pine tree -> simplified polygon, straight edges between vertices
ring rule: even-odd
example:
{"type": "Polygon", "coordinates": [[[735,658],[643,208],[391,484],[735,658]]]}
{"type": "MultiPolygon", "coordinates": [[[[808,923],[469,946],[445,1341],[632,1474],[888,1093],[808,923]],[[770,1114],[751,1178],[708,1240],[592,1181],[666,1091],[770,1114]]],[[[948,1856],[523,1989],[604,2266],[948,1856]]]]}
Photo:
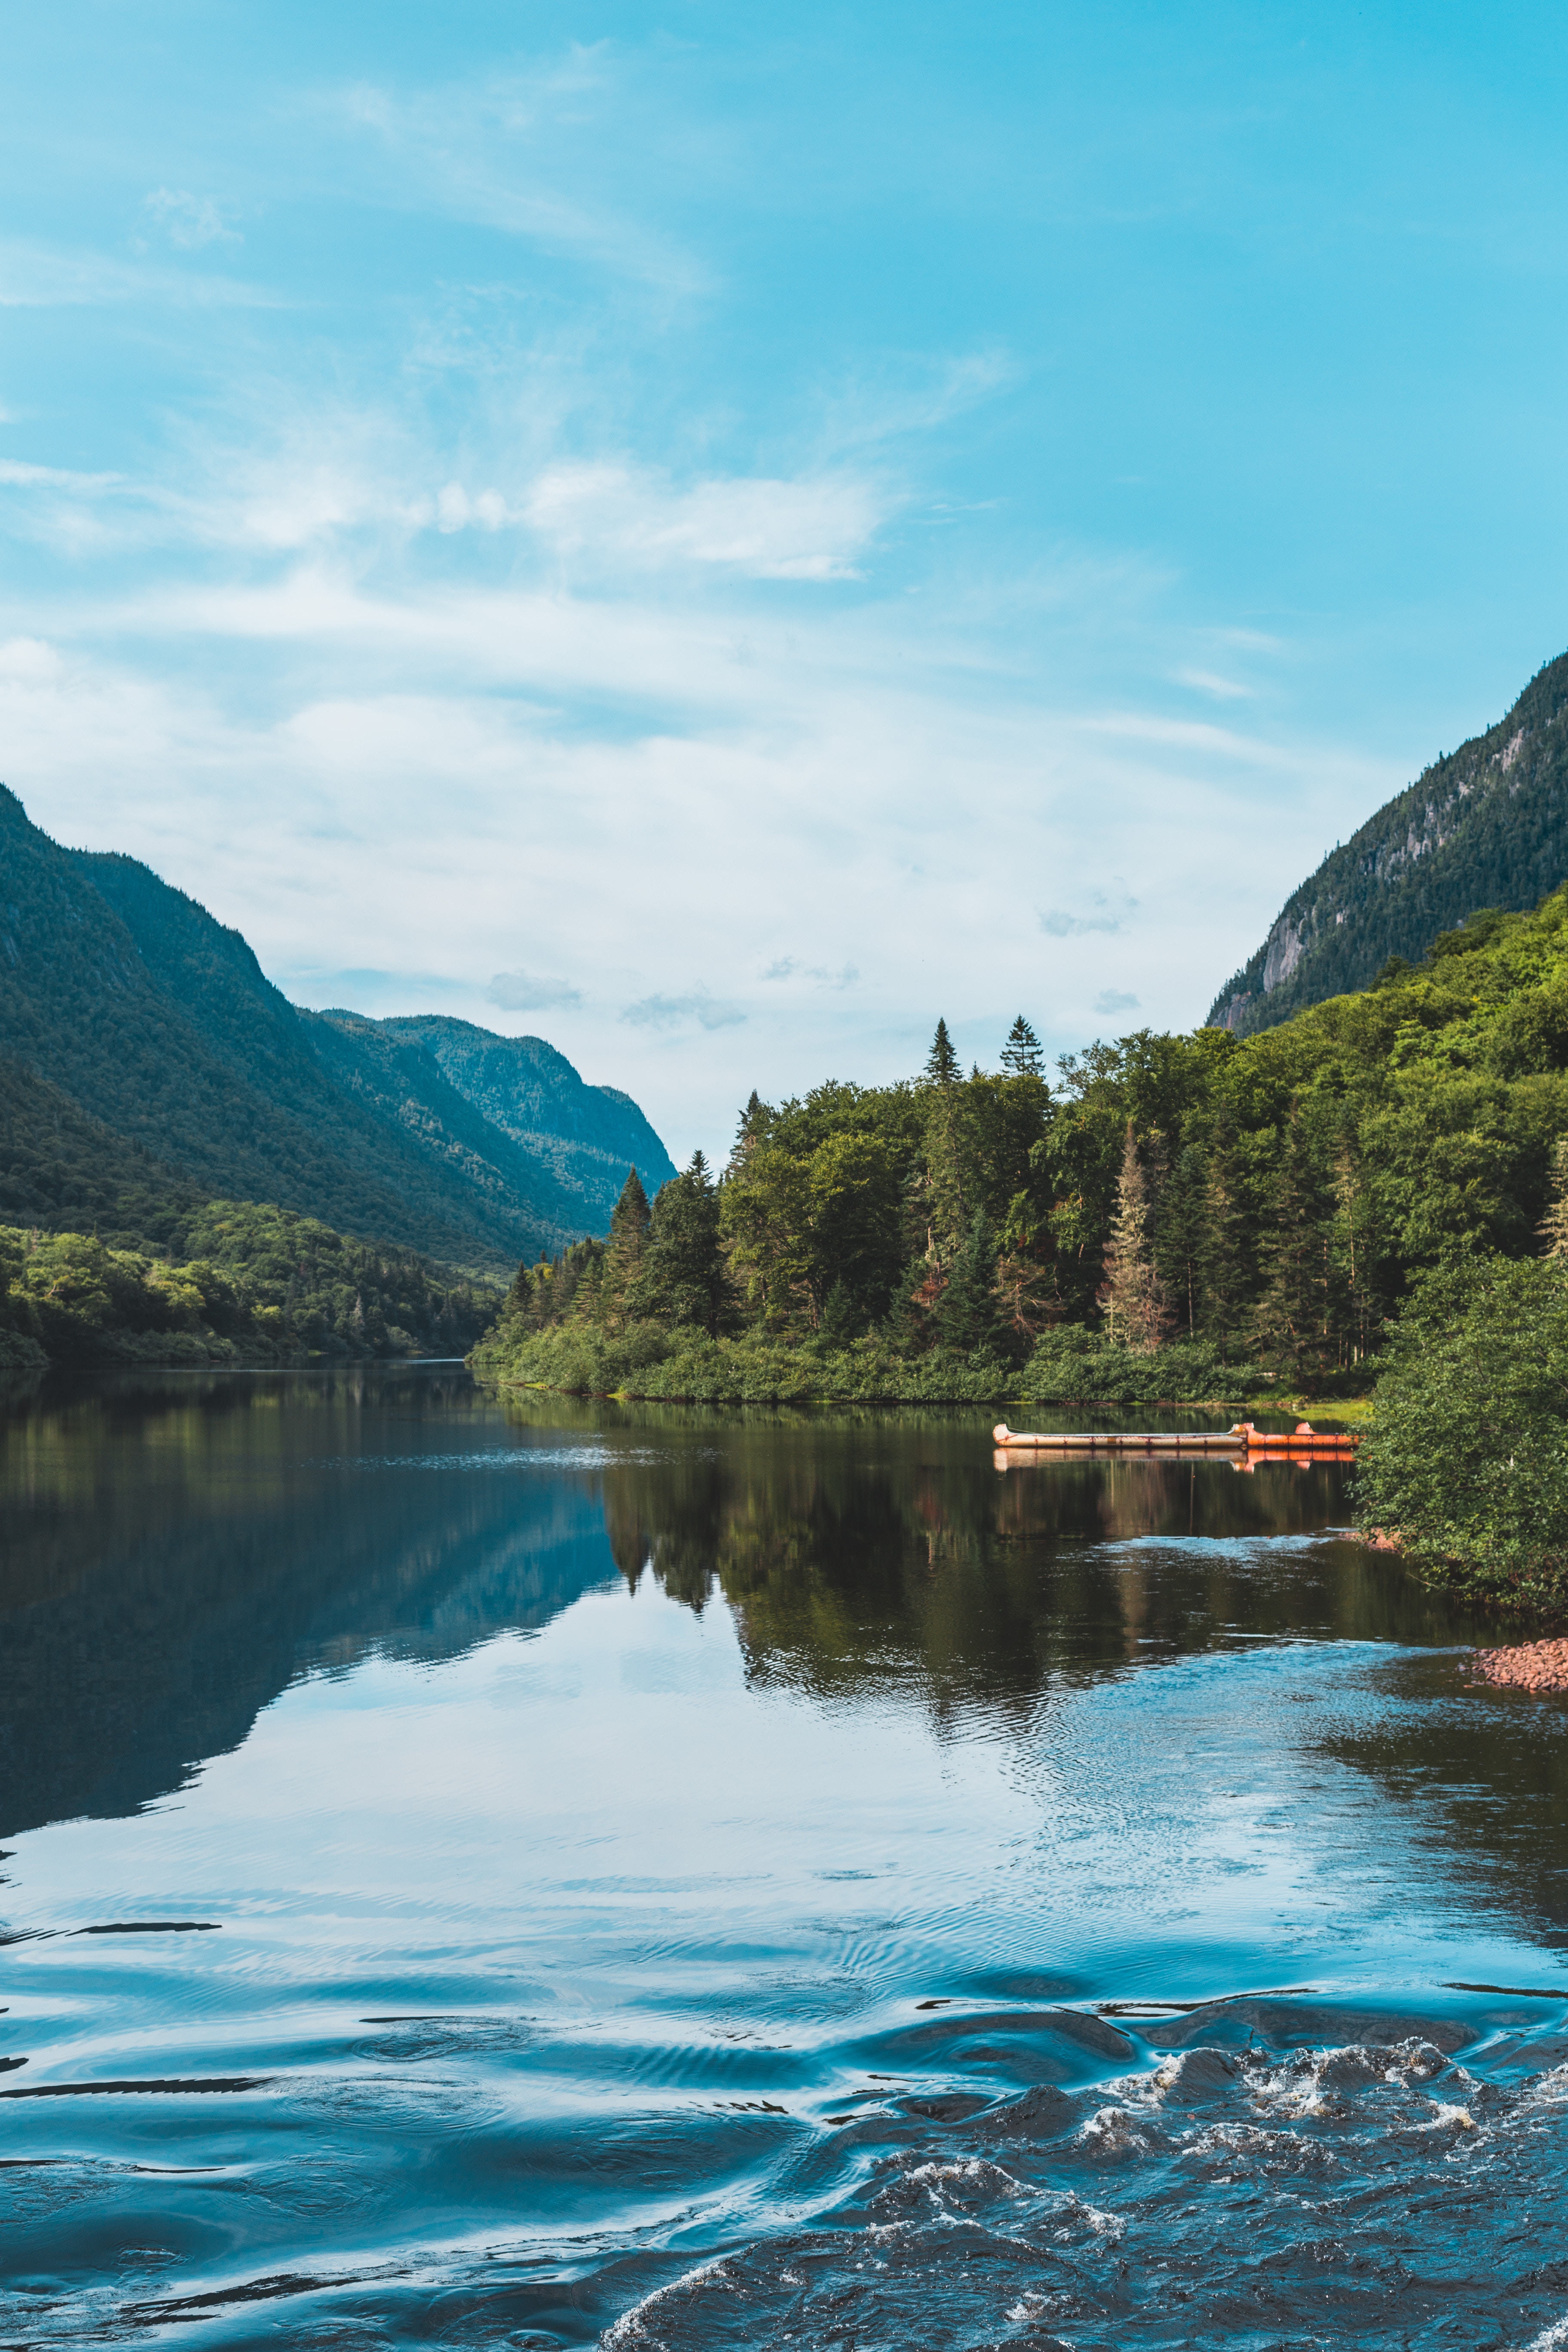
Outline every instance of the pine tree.
{"type": "Polygon", "coordinates": [[[1218,1344],[1222,1365],[1230,1363],[1244,1330],[1248,1284],[1247,1253],[1247,1223],[1234,1132],[1228,1115],[1221,1112],[1211,1148],[1198,1268],[1201,1297],[1200,1328],[1218,1344]]]}
{"type": "Polygon", "coordinates": [[[769,1106],[763,1104],[757,1091],[753,1088],[742,1116],[728,1165],[728,1172],[733,1174],[742,1170],[752,1154],[765,1139],[772,1114],[769,1106]]]}
{"type": "Polygon", "coordinates": [[[631,1168],[612,1216],[605,1263],[602,1296],[605,1324],[613,1328],[624,1320],[642,1267],[651,1212],[636,1167],[631,1168]]]}
{"type": "Polygon", "coordinates": [[[1293,1103],[1286,1124],[1274,1196],[1274,1231],[1268,1251],[1267,1281],[1254,1314],[1254,1333],[1265,1353],[1281,1366],[1299,1372],[1321,1366],[1333,1351],[1332,1229],[1313,1166],[1299,1108],[1293,1103]]]}
{"type": "Polygon", "coordinates": [[[939,1336],[945,1346],[966,1352],[992,1347],[996,1339],[999,1317],[994,1288],[998,1253],[993,1229],[984,1211],[977,1211],[952,1260],[946,1283],[934,1307],[934,1319],[939,1336]]]}
{"type": "Polygon", "coordinates": [[[944,1018],[939,1018],[925,1067],[924,1076],[926,1084],[947,1089],[959,1083],[960,1074],[958,1059],[951,1041],[944,1018]]]}
{"type": "Polygon", "coordinates": [[[730,1287],[721,1247],[719,1199],[704,1156],[699,1149],[686,1171],[661,1188],[653,1205],[639,1277],[626,1303],[629,1315],[698,1326],[715,1337],[725,1320],[730,1302],[730,1287]]]}
{"type": "Polygon", "coordinates": [[[1549,1206],[1537,1230],[1541,1237],[1547,1244],[1546,1255],[1552,1257],[1568,1256],[1568,1136],[1559,1141],[1552,1153],[1549,1206]]]}
{"type": "Polygon", "coordinates": [[[1188,1338],[1197,1335],[1203,1306],[1203,1270],[1209,1227],[1208,1168],[1202,1150],[1190,1143],[1178,1153],[1173,1171],[1160,1191],[1160,1211],[1155,1255],[1160,1274],[1173,1308],[1178,1328],[1188,1338]]]}
{"type": "Polygon", "coordinates": [[[1352,1129],[1342,1136],[1333,1162],[1333,1191],[1336,1212],[1333,1221],[1333,1243],[1339,1316],[1340,1361],[1360,1364],[1369,1353],[1382,1320],[1383,1306],[1375,1286],[1375,1239],[1373,1204],[1352,1129]]]}
{"type": "Polygon", "coordinates": [[[1023,1015],[1019,1014],[1016,1019],[1001,1055],[1001,1067],[1010,1076],[1043,1076],[1044,1055],[1038,1037],[1023,1015]]]}
{"type": "Polygon", "coordinates": [[[1152,1352],[1166,1336],[1170,1316],[1165,1293],[1153,1261],[1153,1217],[1149,1184],[1139,1151],[1133,1122],[1128,1119],[1116,1203],[1104,1260],[1105,1278],[1096,1299],[1106,1317],[1109,1339],[1141,1351],[1152,1352]]]}

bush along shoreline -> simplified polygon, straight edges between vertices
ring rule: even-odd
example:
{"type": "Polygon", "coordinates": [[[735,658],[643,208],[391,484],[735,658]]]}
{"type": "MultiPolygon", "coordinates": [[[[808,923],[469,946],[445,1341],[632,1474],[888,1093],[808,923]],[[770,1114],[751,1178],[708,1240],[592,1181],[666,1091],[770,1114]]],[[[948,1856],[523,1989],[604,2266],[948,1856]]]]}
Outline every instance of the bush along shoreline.
{"type": "Polygon", "coordinates": [[[1370,1433],[1357,1462],[1352,1495],[1375,1545],[1396,1551],[1420,1579],[1507,1613],[1562,1618],[1568,1614],[1568,1216],[1561,1195],[1549,1223],[1549,1255],[1515,1261],[1490,1255],[1453,1263],[1429,1276],[1391,1330],[1370,1433]]]}
{"type": "Polygon", "coordinates": [[[612,1337],[585,1328],[519,1334],[502,1322],[468,1358],[470,1368],[480,1380],[572,1394],[687,1403],[760,1402],[1015,1403],[1090,1406],[1202,1404],[1215,1408],[1247,1398],[1258,1382],[1255,1368],[1221,1365],[1215,1349],[1203,1342],[1173,1345],[1156,1358],[1119,1347],[1040,1346],[1020,1369],[984,1351],[962,1352],[939,1346],[916,1358],[905,1357],[874,1336],[837,1347],[821,1341],[772,1342],[759,1337],[713,1337],[698,1328],[639,1324],[612,1337]]]}

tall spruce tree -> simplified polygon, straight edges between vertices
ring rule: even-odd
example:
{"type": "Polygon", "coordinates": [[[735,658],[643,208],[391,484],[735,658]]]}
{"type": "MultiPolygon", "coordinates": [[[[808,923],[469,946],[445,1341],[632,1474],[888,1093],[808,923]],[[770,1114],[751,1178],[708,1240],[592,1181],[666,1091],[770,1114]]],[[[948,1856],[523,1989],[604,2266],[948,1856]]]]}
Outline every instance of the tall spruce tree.
{"type": "Polygon", "coordinates": [[[924,1185],[931,1251],[938,1267],[944,1272],[970,1222],[970,1194],[962,1115],[964,1084],[944,1019],[939,1019],[924,1073],[927,1106],[924,1120],[924,1185]]]}
{"type": "Polygon", "coordinates": [[[931,1050],[926,1062],[924,1076],[926,1084],[949,1089],[959,1082],[961,1075],[957,1055],[952,1046],[944,1018],[939,1017],[931,1050]]]}
{"type": "Polygon", "coordinates": [[[725,1322],[731,1290],[721,1247],[719,1199],[704,1156],[699,1149],[686,1170],[661,1188],[653,1204],[643,1251],[641,1273],[628,1304],[632,1314],[697,1327],[715,1337],[725,1322]]]}
{"type": "Polygon", "coordinates": [[[1203,1266],[1208,1234],[1208,1167],[1201,1149],[1190,1143],[1182,1149],[1161,1191],[1155,1257],[1180,1333],[1188,1338],[1197,1335],[1204,1308],[1203,1266]]]}
{"type": "Polygon", "coordinates": [[[1205,1335],[1217,1342],[1222,1364],[1228,1364],[1239,1354],[1246,1325],[1248,1291],[1247,1242],[1248,1227],[1240,1160],[1233,1125],[1227,1111],[1221,1109],[1208,1155],[1208,1174],[1198,1271],[1202,1292],[1201,1327],[1205,1335]]]}
{"type": "Polygon", "coordinates": [[[1546,1255],[1556,1258],[1568,1256],[1568,1136],[1555,1145],[1552,1159],[1548,1207],[1538,1229],[1540,1236],[1546,1244],[1546,1255]]]}
{"type": "Polygon", "coordinates": [[[1298,1373],[1321,1368],[1334,1354],[1332,1230],[1299,1105],[1292,1103],[1285,1126],[1274,1190],[1273,1229],[1267,1244],[1265,1286],[1253,1314],[1253,1332],[1263,1353],[1279,1366],[1298,1373]]]}
{"type": "Polygon", "coordinates": [[[1041,1076],[1044,1069],[1044,1053],[1037,1035],[1023,1015],[1019,1014],[1015,1020],[1001,1055],[1001,1067],[1011,1076],[1041,1076]]]}
{"type": "Polygon", "coordinates": [[[983,1210],[977,1212],[953,1256],[945,1285],[934,1307],[934,1320],[940,1339],[946,1345],[965,1353],[994,1346],[1001,1318],[994,1287],[997,1263],[997,1246],[991,1224],[983,1210]]]}
{"type": "Polygon", "coordinates": [[[1342,1136],[1333,1160],[1332,1188],[1335,1207],[1332,1223],[1341,1362],[1360,1364],[1370,1352],[1383,1318],[1384,1304],[1377,1286],[1377,1255],[1374,1202],[1353,1129],[1348,1128],[1342,1136]]]}
{"type": "Polygon", "coordinates": [[[1150,1353],[1160,1346],[1168,1330],[1170,1307],[1154,1262],[1152,1202],[1132,1120],[1128,1119],[1114,1213],[1104,1258],[1104,1280],[1096,1297],[1107,1322],[1109,1339],[1138,1350],[1150,1353]]]}
{"type": "Polygon", "coordinates": [[[627,1319],[642,1269],[652,1212],[635,1166],[631,1168],[611,1219],[605,1262],[601,1293],[603,1319],[612,1328],[627,1319]]]}

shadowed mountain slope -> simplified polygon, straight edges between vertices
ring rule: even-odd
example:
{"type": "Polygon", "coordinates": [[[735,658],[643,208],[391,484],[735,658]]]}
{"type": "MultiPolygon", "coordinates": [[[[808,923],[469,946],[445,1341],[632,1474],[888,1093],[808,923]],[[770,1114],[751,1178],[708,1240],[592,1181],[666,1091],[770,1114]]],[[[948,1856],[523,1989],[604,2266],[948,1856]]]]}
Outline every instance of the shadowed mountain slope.
{"type": "Polygon", "coordinates": [[[1568,655],[1543,667],[1499,724],[1434,763],[1418,781],[1384,805],[1291,895],[1256,955],[1220,990],[1207,1022],[1242,1035],[1276,1025],[1309,1006],[1368,986],[1392,955],[1419,962],[1436,935],[1454,929],[1480,909],[1528,910],[1568,877],[1568,655]]]}
{"type": "Polygon", "coordinates": [[[376,1025],[393,1036],[418,1044],[434,1057],[449,1084],[489,1121],[552,1171],[557,1182],[595,1230],[607,1225],[630,1165],[635,1165],[649,1194],[677,1173],[664,1146],[633,1099],[616,1088],[587,1086],[563,1055],[543,1040],[531,1036],[504,1037],[455,1018],[434,1015],[390,1018],[376,1025]]]}
{"type": "MultiPolygon", "coordinates": [[[[0,787],[0,1041],[16,1069],[6,1082],[0,1166],[12,1216],[47,1222],[51,1188],[60,1210],[124,1181],[186,1182],[205,1194],[271,1202],[322,1220],[341,1232],[402,1244],[454,1264],[506,1267],[608,1223],[581,1182],[564,1180],[553,1154],[493,1122],[448,1077],[421,1037],[350,1014],[301,1013],[268,982],[245,940],[132,857],[63,850],[28,822],[18,800],[0,787]],[[51,1125],[59,1131],[60,1180],[51,1174],[51,1125]]],[[[565,1105],[560,1134],[572,1139],[588,1088],[560,1055],[552,1085],[540,1088],[537,1133],[552,1144],[552,1099],[565,1105]]],[[[118,1226],[129,1216],[101,1197],[97,1205],[118,1226]]]]}

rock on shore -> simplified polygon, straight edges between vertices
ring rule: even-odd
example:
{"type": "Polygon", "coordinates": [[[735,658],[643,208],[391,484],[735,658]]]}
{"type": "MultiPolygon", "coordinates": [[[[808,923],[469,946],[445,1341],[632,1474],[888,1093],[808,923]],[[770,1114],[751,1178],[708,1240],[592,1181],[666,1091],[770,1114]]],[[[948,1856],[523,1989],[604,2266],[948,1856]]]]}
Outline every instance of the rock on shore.
{"type": "Polygon", "coordinates": [[[1541,1692],[1568,1691],[1568,1639],[1549,1639],[1529,1643],[1476,1651],[1472,1661],[1476,1673],[1486,1681],[1500,1685],[1512,1685],[1541,1692]]]}

